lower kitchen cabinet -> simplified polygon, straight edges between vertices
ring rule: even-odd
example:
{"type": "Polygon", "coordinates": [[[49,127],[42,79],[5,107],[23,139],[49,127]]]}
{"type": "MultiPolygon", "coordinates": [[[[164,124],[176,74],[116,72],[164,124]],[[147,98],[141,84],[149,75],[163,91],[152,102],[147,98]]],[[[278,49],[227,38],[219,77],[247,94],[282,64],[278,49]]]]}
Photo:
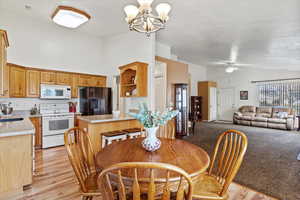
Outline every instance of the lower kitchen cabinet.
{"type": "Polygon", "coordinates": [[[30,119],[35,128],[35,149],[41,149],[42,147],[42,134],[41,121],[41,117],[31,117],[30,119]]]}

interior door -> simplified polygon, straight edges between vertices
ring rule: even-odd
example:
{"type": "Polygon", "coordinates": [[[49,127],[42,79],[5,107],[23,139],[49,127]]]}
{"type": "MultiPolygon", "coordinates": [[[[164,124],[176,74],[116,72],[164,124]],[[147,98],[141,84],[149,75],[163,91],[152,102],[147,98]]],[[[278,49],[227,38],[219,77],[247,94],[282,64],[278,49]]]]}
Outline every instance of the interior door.
{"type": "Polygon", "coordinates": [[[209,121],[212,121],[217,120],[217,91],[216,87],[210,87],[210,95],[209,93],[210,97],[210,101],[209,110],[210,110],[209,121]]]}
{"type": "Polygon", "coordinates": [[[230,121],[232,121],[234,111],[235,107],[235,101],[234,96],[235,92],[234,88],[220,88],[218,94],[218,116],[219,120],[230,121]]]}

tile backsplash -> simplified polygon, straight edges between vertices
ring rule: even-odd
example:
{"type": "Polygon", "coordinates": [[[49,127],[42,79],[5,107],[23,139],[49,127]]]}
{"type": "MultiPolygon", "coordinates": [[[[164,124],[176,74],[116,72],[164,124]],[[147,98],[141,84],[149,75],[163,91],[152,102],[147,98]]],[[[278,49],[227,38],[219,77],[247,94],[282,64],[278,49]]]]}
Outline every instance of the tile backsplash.
{"type": "Polygon", "coordinates": [[[77,102],[78,104],[78,99],[62,100],[42,100],[38,98],[3,98],[5,99],[0,99],[0,104],[3,103],[7,103],[11,102],[14,110],[29,110],[34,107],[35,103],[36,104],[38,108],[41,103],[60,103],[77,102]]]}

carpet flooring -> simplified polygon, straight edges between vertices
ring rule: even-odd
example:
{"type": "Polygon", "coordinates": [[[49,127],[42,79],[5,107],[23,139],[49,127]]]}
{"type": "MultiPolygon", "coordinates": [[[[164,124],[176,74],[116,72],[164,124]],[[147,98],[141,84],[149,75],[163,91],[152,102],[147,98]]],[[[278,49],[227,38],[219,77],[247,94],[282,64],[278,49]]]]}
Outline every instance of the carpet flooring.
{"type": "Polygon", "coordinates": [[[189,136],[184,139],[203,148],[211,155],[217,138],[219,134],[228,129],[235,129],[243,132],[247,135],[249,145],[242,165],[234,181],[251,188],[279,199],[286,200],[300,200],[300,162],[296,159],[298,154],[300,151],[300,132],[292,131],[287,131],[271,129],[254,127],[243,126],[219,122],[202,122],[197,124],[196,125],[194,135],[189,136]]]}

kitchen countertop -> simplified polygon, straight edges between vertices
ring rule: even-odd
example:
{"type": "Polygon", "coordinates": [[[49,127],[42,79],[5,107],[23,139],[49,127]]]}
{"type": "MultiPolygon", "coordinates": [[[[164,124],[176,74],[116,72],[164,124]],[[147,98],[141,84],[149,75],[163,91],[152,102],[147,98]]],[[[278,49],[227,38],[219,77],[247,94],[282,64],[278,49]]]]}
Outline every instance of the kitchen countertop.
{"type": "Polygon", "coordinates": [[[85,116],[81,116],[77,118],[80,120],[81,120],[85,121],[89,123],[100,123],[104,122],[121,121],[130,120],[134,120],[136,119],[128,115],[121,114],[119,117],[113,117],[113,115],[97,115],[85,116]]]}
{"type": "MultiPolygon", "coordinates": [[[[12,114],[8,115],[0,115],[0,118],[14,118],[23,117],[23,118],[27,117],[31,118],[29,117],[42,117],[42,114],[39,113],[31,115],[33,114],[29,113],[31,112],[27,110],[15,110],[17,111],[13,111],[12,114]]],[[[79,112],[77,112],[73,114],[77,115],[81,115],[81,113],[79,112]]]]}
{"type": "Polygon", "coordinates": [[[3,137],[15,136],[22,135],[26,135],[33,134],[35,133],[35,129],[29,118],[25,117],[24,120],[11,122],[0,122],[0,138],[3,137]]]}

